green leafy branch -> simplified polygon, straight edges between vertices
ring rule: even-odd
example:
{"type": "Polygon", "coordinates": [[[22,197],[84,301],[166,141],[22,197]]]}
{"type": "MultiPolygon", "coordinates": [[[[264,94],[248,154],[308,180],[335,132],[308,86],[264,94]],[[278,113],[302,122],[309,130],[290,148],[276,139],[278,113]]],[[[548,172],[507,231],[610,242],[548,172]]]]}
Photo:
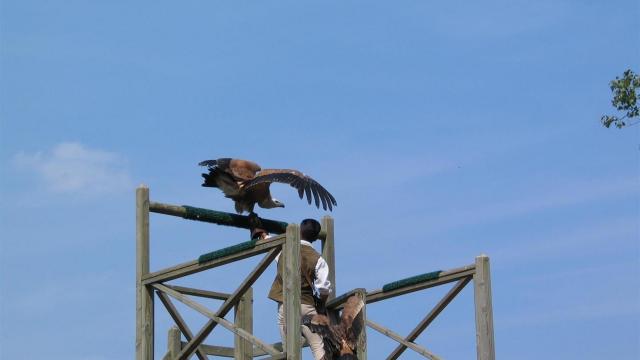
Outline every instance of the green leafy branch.
{"type": "Polygon", "coordinates": [[[612,105],[619,111],[625,112],[621,117],[614,115],[605,115],[601,117],[602,124],[608,129],[612,124],[619,128],[634,125],[640,122],[628,123],[631,119],[640,115],[640,111],[638,107],[638,90],[640,87],[640,77],[629,69],[624,72],[622,78],[617,77],[610,82],[610,87],[613,93],[612,105]]]}

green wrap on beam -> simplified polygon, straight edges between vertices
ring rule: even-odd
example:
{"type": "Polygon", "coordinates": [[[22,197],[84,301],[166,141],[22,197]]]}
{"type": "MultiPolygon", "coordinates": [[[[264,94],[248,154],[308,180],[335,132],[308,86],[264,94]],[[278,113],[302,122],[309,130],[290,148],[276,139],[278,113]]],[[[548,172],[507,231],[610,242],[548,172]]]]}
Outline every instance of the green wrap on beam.
{"type": "Polygon", "coordinates": [[[256,245],[257,239],[256,239],[241,243],[227,247],[208,253],[202,255],[197,259],[200,264],[210,261],[223,257],[234,254],[239,252],[253,248],[256,245]]]}
{"type": "MultiPolygon", "coordinates": [[[[249,229],[250,228],[248,216],[244,216],[230,213],[183,205],[182,207],[186,210],[185,214],[181,216],[186,219],[213,223],[221,225],[231,226],[249,229]]],[[[288,223],[260,218],[263,228],[270,233],[277,234],[285,233],[288,223]]]]}
{"type": "Polygon", "coordinates": [[[407,278],[389,283],[383,286],[382,291],[385,292],[401,288],[408,286],[418,284],[427,281],[437,279],[442,271],[438,270],[439,271],[435,271],[407,278]]]}

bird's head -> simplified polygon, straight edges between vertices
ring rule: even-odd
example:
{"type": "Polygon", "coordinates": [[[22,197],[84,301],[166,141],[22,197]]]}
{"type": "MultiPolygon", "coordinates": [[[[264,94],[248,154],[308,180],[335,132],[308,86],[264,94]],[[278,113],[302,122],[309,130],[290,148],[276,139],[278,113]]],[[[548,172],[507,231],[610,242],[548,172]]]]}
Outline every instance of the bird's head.
{"type": "Polygon", "coordinates": [[[278,200],[274,198],[272,198],[272,201],[274,205],[274,207],[278,207],[283,208],[285,207],[284,203],[283,203],[278,200]]]}

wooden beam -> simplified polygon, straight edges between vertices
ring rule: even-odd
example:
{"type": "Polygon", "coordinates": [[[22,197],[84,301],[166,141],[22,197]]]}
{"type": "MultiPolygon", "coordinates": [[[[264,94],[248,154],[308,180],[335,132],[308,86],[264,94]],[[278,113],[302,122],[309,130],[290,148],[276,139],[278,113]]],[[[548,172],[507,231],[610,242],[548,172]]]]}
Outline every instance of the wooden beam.
{"type": "Polygon", "coordinates": [[[301,334],[301,281],[300,258],[300,232],[298,224],[290,224],[287,228],[286,235],[286,239],[282,255],[279,261],[284,261],[283,266],[283,288],[285,323],[285,339],[284,343],[287,360],[301,360],[301,346],[300,342],[301,334]]]}
{"type": "MultiPolygon", "coordinates": [[[[215,346],[206,344],[202,344],[198,347],[202,349],[208,355],[224,357],[233,358],[235,351],[233,347],[215,346]]],[[[258,357],[268,355],[268,353],[264,351],[257,347],[253,348],[253,357],[258,357]]],[[[277,342],[270,345],[278,351],[281,352],[283,351],[282,342],[277,342]]],[[[302,347],[308,347],[309,345],[305,338],[305,340],[302,347]]],[[[182,341],[181,344],[183,347],[187,345],[187,342],[182,341]]],[[[176,329],[179,335],[179,331],[176,327],[176,329]]],[[[280,358],[276,356],[275,358],[280,358]]]]}
{"type": "MultiPolygon", "coordinates": [[[[408,342],[414,342],[417,338],[432,322],[472,279],[471,277],[467,277],[460,280],[453,287],[432,309],[409,334],[404,340],[408,342]]],[[[385,360],[395,360],[405,351],[407,347],[401,343],[385,360]]]]}
{"type": "Polygon", "coordinates": [[[359,329],[359,335],[357,341],[356,354],[358,360],[367,360],[367,337],[366,330],[367,326],[366,297],[366,289],[355,289],[355,295],[363,301],[364,305],[355,320],[353,325],[354,329],[359,329]]]}
{"type": "MultiPolygon", "coordinates": [[[[166,204],[155,202],[150,202],[150,211],[167,215],[176,216],[191,220],[213,223],[220,225],[229,226],[240,228],[249,229],[249,217],[230,213],[201,208],[186,206],[182,206],[166,204]]],[[[287,224],[286,222],[259,218],[264,229],[273,234],[281,234],[285,232],[287,224]]]]}
{"type": "Polygon", "coordinates": [[[229,298],[231,294],[212,291],[197,289],[186,287],[167,284],[163,284],[166,286],[183,294],[213,299],[218,300],[225,300],[229,298]]]}
{"type": "MultiPolygon", "coordinates": [[[[235,317],[234,315],[235,324],[239,329],[243,329],[249,333],[253,334],[253,292],[252,288],[249,288],[242,297],[235,307],[235,317]]],[[[253,360],[253,345],[236,334],[234,341],[235,353],[234,360],[253,360]]]]}
{"type": "Polygon", "coordinates": [[[367,325],[386,336],[398,342],[422,355],[430,359],[435,360],[440,360],[440,358],[425,348],[414,343],[404,340],[400,335],[385,327],[374,322],[367,318],[367,325]]]}
{"type": "Polygon", "coordinates": [[[254,248],[232,254],[207,262],[201,264],[196,260],[183,263],[151,273],[143,277],[143,284],[150,284],[167,281],[203,271],[267,252],[274,248],[280,247],[284,243],[285,235],[278,235],[268,239],[258,240],[254,248]]]}
{"type": "MultiPolygon", "coordinates": [[[[249,275],[236,290],[219,308],[215,315],[219,317],[224,317],[240,299],[243,294],[250,288],[257,279],[266,269],[281,250],[277,247],[270,250],[270,252],[263,258],[249,275]]],[[[211,319],[205,325],[194,337],[182,351],[180,355],[182,357],[178,360],[184,360],[193,353],[196,347],[203,342],[203,341],[216,326],[217,322],[211,319]]]]}
{"type": "MultiPolygon", "coordinates": [[[[207,355],[232,358],[234,357],[234,348],[232,347],[217,346],[211,345],[203,344],[199,346],[207,355]]],[[[186,342],[182,342],[183,347],[187,345],[186,342]]]]}
{"type": "Polygon", "coordinates": [[[495,360],[495,350],[494,337],[491,288],[489,256],[483,254],[476,258],[476,272],[473,278],[474,282],[475,315],[476,321],[476,333],[477,355],[477,360],[495,360]]]}
{"type": "MultiPolygon", "coordinates": [[[[256,357],[263,356],[268,354],[262,350],[254,347],[254,351],[253,356],[256,357]]],[[[284,352],[284,348],[282,342],[277,342],[270,345],[279,351],[284,352]]],[[[303,340],[302,347],[309,347],[308,340],[307,342],[306,338],[302,337],[301,340],[303,340]]]]}
{"type": "Polygon", "coordinates": [[[413,292],[448,283],[467,277],[475,273],[475,264],[441,272],[438,278],[425,281],[417,284],[404,287],[385,292],[381,289],[375,290],[367,293],[367,302],[368,304],[413,292]]]}
{"type": "Polygon", "coordinates": [[[149,194],[149,189],[144,185],[140,185],[136,190],[136,360],[153,360],[154,356],[154,338],[153,291],[145,286],[142,282],[143,278],[149,273],[149,194]]]}
{"type": "MultiPolygon", "coordinates": [[[[193,338],[193,334],[180,314],[166,294],[159,291],[157,293],[161,301],[180,330],[184,335],[187,341],[189,341],[193,338]]],[[[201,360],[208,360],[207,355],[202,349],[198,348],[196,352],[197,357],[201,360]]]]}
{"type": "Polygon", "coordinates": [[[169,329],[168,334],[167,344],[168,350],[167,355],[164,357],[170,360],[172,360],[179,354],[181,347],[181,337],[180,330],[175,326],[173,326],[169,329]]]}
{"type": "MultiPolygon", "coordinates": [[[[279,355],[279,352],[268,344],[263,342],[256,337],[242,329],[240,329],[232,323],[223,317],[217,315],[202,305],[194,301],[174,290],[160,284],[155,284],[154,287],[159,290],[166,293],[186,305],[208,317],[213,321],[254,344],[262,349],[271,355],[279,355]]],[[[194,342],[193,338],[182,351],[178,360],[182,360],[187,358],[191,355],[185,350],[194,342]]]]}
{"type": "Polygon", "coordinates": [[[329,295],[328,300],[332,300],[337,292],[336,281],[336,268],[335,255],[334,232],[334,219],[329,216],[324,216],[322,219],[322,229],[325,233],[324,241],[322,239],[322,256],[326,262],[328,266],[329,270],[329,280],[333,288],[333,292],[329,295]]]}

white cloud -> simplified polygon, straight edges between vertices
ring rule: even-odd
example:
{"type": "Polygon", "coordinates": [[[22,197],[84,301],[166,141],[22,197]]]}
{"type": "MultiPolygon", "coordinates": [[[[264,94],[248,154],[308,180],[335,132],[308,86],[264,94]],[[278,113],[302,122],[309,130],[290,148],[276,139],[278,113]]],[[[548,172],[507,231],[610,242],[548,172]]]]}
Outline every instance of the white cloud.
{"type": "Polygon", "coordinates": [[[96,149],[91,149],[79,143],[71,142],[63,142],[53,147],[52,151],[29,154],[22,152],[15,155],[14,160],[15,164],[22,168],[27,168],[35,172],[48,190],[59,193],[110,193],[132,188],[132,181],[126,169],[126,160],[118,154],[96,149]]]}

